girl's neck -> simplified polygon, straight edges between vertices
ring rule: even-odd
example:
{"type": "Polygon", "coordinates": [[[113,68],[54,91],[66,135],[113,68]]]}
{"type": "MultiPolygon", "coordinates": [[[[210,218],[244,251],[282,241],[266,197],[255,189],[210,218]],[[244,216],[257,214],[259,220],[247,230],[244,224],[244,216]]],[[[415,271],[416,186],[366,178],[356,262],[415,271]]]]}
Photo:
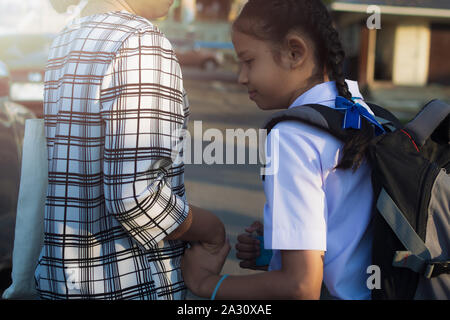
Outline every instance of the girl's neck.
{"type": "Polygon", "coordinates": [[[312,77],[301,87],[292,95],[292,98],[290,102],[289,101],[289,106],[299,97],[306,92],[317,85],[326,82],[331,81],[326,73],[324,73],[323,78],[317,77],[312,77]]]}
{"type": "Polygon", "coordinates": [[[91,15],[109,12],[125,10],[131,13],[136,14],[129,4],[123,0],[115,0],[117,1],[109,0],[90,0],[85,7],[81,12],[81,17],[89,16],[91,15]]]}

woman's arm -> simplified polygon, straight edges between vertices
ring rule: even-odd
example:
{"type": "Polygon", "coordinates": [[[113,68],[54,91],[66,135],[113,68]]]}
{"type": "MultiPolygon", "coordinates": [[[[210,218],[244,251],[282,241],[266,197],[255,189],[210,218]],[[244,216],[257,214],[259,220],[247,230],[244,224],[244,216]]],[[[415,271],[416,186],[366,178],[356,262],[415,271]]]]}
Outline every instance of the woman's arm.
{"type": "MultiPolygon", "coordinates": [[[[178,159],[181,153],[180,143],[186,124],[187,113],[180,66],[168,40],[156,30],[146,29],[129,36],[123,43],[112,60],[102,81],[101,100],[101,113],[105,128],[104,155],[103,162],[105,203],[109,214],[113,215],[129,234],[132,239],[145,250],[151,250],[162,240],[178,239],[190,241],[199,241],[213,252],[226,241],[223,223],[210,212],[196,207],[191,208],[185,197],[173,190],[172,179],[175,170],[180,170],[178,159]]],[[[178,185],[179,190],[183,190],[185,185],[178,185]]]]}
{"type": "Polygon", "coordinates": [[[192,205],[191,203],[188,216],[184,222],[173,232],[165,240],[171,240],[196,241],[201,242],[204,248],[213,253],[222,248],[225,242],[225,227],[219,218],[209,211],[192,205]]]}
{"type": "MultiPolygon", "coordinates": [[[[272,271],[252,275],[238,276],[229,276],[223,281],[216,294],[216,299],[319,299],[323,274],[323,251],[307,250],[287,250],[281,251],[282,259],[282,270],[272,271]]],[[[183,259],[182,269],[185,282],[189,288],[195,294],[202,297],[210,298],[221,276],[209,269],[208,266],[216,265],[223,257],[209,254],[199,246],[194,246],[187,250],[183,259]]]]}

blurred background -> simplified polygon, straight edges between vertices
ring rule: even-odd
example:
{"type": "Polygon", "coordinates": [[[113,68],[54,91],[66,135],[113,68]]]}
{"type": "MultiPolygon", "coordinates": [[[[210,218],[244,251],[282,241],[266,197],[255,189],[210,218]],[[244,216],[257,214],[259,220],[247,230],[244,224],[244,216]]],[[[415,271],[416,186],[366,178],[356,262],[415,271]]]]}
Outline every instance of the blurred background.
{"type": "MultiPolygon", "coordinates": [[[[437,98],[450,102],[450,0],[337,0],[327,2],[334,18],[347,54],[345,65],[347,78],[358,81],[365,99],[387,108],[406,123],[428,100],[437,98]],[[367,22],[376,11],[367,11],[372,4],[380,12],[378,29],[370,29],[367,22]]],[[[20,175],[21,151],[25,118],[42,117],[43,83],[47,55],[53,38],[69,21],[77,16],[77,10],[70,10],[65,14],[57,14],[46,0],[0,0],[0,146],[2,151],[0,155],[0,292],[10,284],[11,262],[14,235],[15,215],[20,175]]],[[[247,0],[175,0],[168,17],[154,21],[172,43],[183,70],[184,84],[189,97],[192,115],[189,126],[193,137],[193,121],[202,120],[203,131],[213,127],[225,133],[226,128],[259,128],[270,113],[259,110],[248,98],[247,90],[237,84],[237,61],[230,38],[230,25],[247,0]]],[[[201,165],[187,164],[185,178],[188,201],[213,211],[225,222],[232,245],[236,244],[236,236],[254,220],[261,219],[264,200],[258,165],[201,165]]],[[[240,269],[233,249],[225,265],[225,273],[252,273],[240,269]]],[[[246,152],[251,147],[245,142],[246,152]]]]}

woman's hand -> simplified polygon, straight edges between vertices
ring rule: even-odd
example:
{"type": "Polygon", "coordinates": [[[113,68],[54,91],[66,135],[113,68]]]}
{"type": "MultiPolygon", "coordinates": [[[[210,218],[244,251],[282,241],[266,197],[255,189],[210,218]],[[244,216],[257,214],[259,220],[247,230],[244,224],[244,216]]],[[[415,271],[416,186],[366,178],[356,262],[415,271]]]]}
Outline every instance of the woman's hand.
{"type": "Polygon", "coordinates": [[[180,240],[190,242],[199,242],[204,248],[206,250],[212,254],[215,254],[219,252],[225,244],[226,236],[225,228],[223,222],[218,217],[208,210],[200,208],[190,204],[190,210],[187,218],[176,230],[166,237],[167,240],[180,240]]]}
{"type": "Polygon", "coordinates": [[[255,221],[251,226],[246,228],[245,231],[248,233],[241,234],[237,237],[238,242],[236,246],[237,253],[236,254],[237,258],[241,260],[240,265],[241,268],[246,268],[256,270],[267,270],[268,266],[256,266],[256,259],[260,254],[260,241],[252,236],[255,231],[257,235],[262,236],[263,234],[263,225],[260,221],[255,221]]]}
{"type": "Polygon", "coordinates": [[[224,225],[220,222],[220,226],[216,227],[216,232],[211,236],[209,237],[208,241],[199,241],[198,243],[202,246],[204,250],[208,251],[209,253],[213,255],[218,254],[225,245],[227,240],[226,239],[225,229],[224,225]]]}
{"type": "Polygon", "coordinates": [[[186,286],[196,295],[204,297],[208,297],[211,296],[216,281],[212,281],[211,277],[215,276],[217,277],[222,269],[227,256],[230,250],[230,245],[228,239],[227,240],[220,250],[213,254],[204,247],[204,245],[197,243],[193,243],[190,248],[186,249],[181,262],[181,268],[186,286]]]}

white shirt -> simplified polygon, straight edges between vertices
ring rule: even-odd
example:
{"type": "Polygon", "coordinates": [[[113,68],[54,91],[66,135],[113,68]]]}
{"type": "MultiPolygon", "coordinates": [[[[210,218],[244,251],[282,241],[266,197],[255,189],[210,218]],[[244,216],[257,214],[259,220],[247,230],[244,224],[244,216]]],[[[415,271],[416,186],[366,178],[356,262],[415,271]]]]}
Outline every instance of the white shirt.
{"type": "MultiPolygon", "coordinates": [[[[279,167],[275,174],[265,176],[264,188],[266,199],[264,210],[264,240],[266,249],[275,249],[268,270],[279,270],[281,266],[281,255],[279,250],[325,250],[324,267],[324,283],[333,296],[342,299],[370,299],[370,291],[366,285],[368,275],[365,270],[371,263],[372,233],[370,228],[372,199],[371,169],[365,161],[355,173],[351,170],[334,170],[341,158],[343,143],[325,131],[297,121],[284,121],[277,124],[268,136],[267,154],[272,159],[278,155],[279,167]],[[272,134],[274,129],[278,129],[279,137],[279,148],[271,150],[272,134]]],[[[313,103],[325,105],[334,108],[335,99],[338,94],[334,82],[327,82],[315,86],[297,98],[290,107],[313,103]]],[[[362,98],[356,82],[347,80],[352,96],[362,98]]],[[[359,102],[372,113],[367,105],[361,99],[359,102]]]]}

